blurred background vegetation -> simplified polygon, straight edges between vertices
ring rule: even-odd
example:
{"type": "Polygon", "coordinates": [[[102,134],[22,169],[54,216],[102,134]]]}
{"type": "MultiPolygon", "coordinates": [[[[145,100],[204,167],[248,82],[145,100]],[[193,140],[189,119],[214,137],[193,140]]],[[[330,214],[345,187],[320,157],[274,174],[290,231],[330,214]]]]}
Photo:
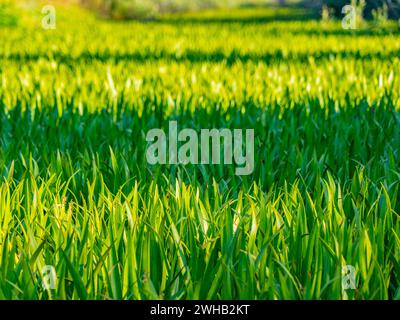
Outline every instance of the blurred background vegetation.
{"type": "Polygon", "coordinates": [[[287,1],[281,1],[251,0],[250,1],[240,0],[79,0],[80,4],[85,7],[95,10],[102,16],[117,19],[129,19],[154,18],[162,14],[168,13],[176,13],[209,9],[214,8],[226,8],[235,7],[241,5],[262,5],[274,2],[285,5],[287,1]]]}
{"type": "Polygon", "coordinates": [[[17,23],[17,15],[16,15],[14,10],[13,9],[13,4],[11,0],[0,0],[0,26],[5,26],[16,25],[17,23]]]}
{"type": "Polygon", "coordinates": [[[229,7],[255,5],[299,6],[322,11],[323,9],[334,17],[340,17],[342,14],[342,9],[346,4],[350,4],[362,9],[365,18],[370,19],[375,17],[384,18],[393,18],[398,19],[400,10],[400,0],[302,0],[228,0],[79,0],[82,6],[95,10],[103,16],[118,19],[154,18],[158,15],[165,13],[173,13],[187,11],[192,11],[220,7],[229,7]]]}
{"type": "Polygon", "coordinates": [[[164,14],[171,14],[185,12],[190,12],[214,8],[230,8],[244,6],[265,6],[288,7],[297,7],[303,9],[308,9],[315,13],[315,17],[321,17],[324,19],[338,19],[343,16],[342,9],[345,5],[350,4],[357,7],[360,11],[365,19],[383,20],[392,19],[400,19],[400,0],[46,0],[0,0],[0,26],[16,25],[18,21],[18,15],[16,7],[25,7],[56,3],[57,4],[75,4],[83,7],[96,13],[99,17],[119,20],[140,19],[140,20],[155,19],[164,14]]]}
{"type": "Polygon", "coordinates": [[[316,1],[320,7],[324,6],[332,9],[332,13],[337,17],[342,15],[342,9],[345,5],[350,4],[359,7],[363,9],[363,14],[364,18],[370,19],[376,17],[379,15],[389,18],[399,19],[400,7],[400,0],[324,0],[320,1],[316,1]]]}

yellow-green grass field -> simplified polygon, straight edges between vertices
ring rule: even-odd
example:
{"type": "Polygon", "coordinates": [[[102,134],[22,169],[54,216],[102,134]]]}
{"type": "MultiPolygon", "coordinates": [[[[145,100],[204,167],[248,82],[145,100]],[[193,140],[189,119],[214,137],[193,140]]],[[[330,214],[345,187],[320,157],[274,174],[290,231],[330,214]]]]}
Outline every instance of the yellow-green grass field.
{"type": "Polygon", "coordinates": [[[133,22],[114,22],[98,18],[88,11],[74,7],[57,5],[57,29],[45,31],[41,26],[40,8],[19,8],[17,22],[0,25],[0,299],[400,299],[400,293],[400,77],[400,36],[395,22],[378,25],[371,22],[354,31],[342,29],[340,22],[321,22],[293,9],[247,8],[165,16],[153,21],[133,22]],[[255,129],[255,171],[249,176],[235,176],[235,165],[149,165],[146,160],[146,133],[153,128],[168,128],[169,120],[176,120],[181,128],[206,128],[255,129]],[[356,271],[356,289],[343,290],[342,266],[353,265],[356,271]],[[56,277],[55,289],[42,286],[44,266],[54,266],[56,277]]]}

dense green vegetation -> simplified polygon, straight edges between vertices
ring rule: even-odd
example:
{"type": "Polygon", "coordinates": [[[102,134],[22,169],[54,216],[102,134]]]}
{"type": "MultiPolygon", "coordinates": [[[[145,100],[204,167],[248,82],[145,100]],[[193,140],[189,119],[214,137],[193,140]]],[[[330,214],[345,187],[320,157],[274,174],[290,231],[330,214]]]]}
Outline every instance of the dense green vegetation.
{"type": "Polygon", "coordinates": [[[10,1],[4,1],[4,0],[0,2],[0,27],[3,26],[14,26],[16,25],[18,20],[13,9],[14,9],[10,1]]]}
{"type": "Polygon", "coordinates": [[[41,15],[26,16],[18,26],[0,27],[0,298],[59,299],[237,299],[400,299],[400,199],[398,191],[400,185],[399,38],[395,25],[366,25],[363,30],[345,31],[335,22],[304,21],[304,12],[264,9],[244,9],[165,17],[157,21],[117,23],[97,20],[86,12],[73,8],[59,7],[57,13],[57,29],[44,31],[40,26],[41,15]],[[234,165],[151,166],[145,161],[146,132],[153,128],[166,128],[172,118],[183,128],[253,128],[255,132],[256,160],[253,175],[234,176],[234,165]],[[352,264],[357,270],[357,290],[342,290],[341,268],[352,264]],[[41,284],[41,271],[45,265],[54,265],[57,276],[56,290],[44,290],[41,284]]]}

